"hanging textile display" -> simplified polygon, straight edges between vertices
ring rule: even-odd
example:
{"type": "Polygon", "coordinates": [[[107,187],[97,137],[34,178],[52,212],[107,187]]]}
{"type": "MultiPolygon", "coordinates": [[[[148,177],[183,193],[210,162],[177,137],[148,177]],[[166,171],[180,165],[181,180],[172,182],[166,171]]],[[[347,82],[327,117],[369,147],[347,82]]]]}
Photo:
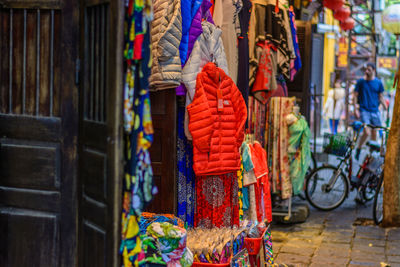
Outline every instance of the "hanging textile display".
{"type": "Polygon", "coordinates": [[[236,85],[238,77],[238,52],[237,39],[240,32],[240,27],[238,15],[242,7],[242,0],[231,0],[229,1],[215,0],[215,4],[213,18],[216,26],[222,30],[222,39],[228,65],[228,69],[230,77],[236,85]]]}
{"type": "Polygon", "coordinates": [[[196,176],[196,203],[195,226],[203,225],[207,227],[218,226],[230,226],[239,224],[238,189],[238,183],[237,172],[240,168],[239,144],[241,144],[244,137],[244,126],[247,115],[247,110],[242,95],[231,79],[226,75],[224,71],[212,63],[207,63],[197,78],[196,92],[193,101],[187,108],[189,116],[189,129],[193,137],[194,162],[193,166],[196,176]]]}
{"type": "MultiPolygon", "coordinates": [[[[210,22],[206,21],[201,23],[202,30],[201,34],[195,43],[191,54],[182,72],[182,81],[185,86],[187,91],[186,96],[186,106],[188,106],[193,100],[195,96],[196,86],[196,79],[198,74],[208,62],[213,62],[228,75],[228,67],[221,36],[222,31],[210,22]]],[[[185,116],[185,133],[188,139],[193,140],[188,128],[189,118],[187,113],[185,116]]]]}
{"type": "Polygon", "coordinates": [[[178,172],[178,199],[177,214],[179,218],[186,222],[187,226],[193,227],[194,223],[194,215],[195,193],[195,177],[193,169],[193,148],[191,143],[187,139],[184,132],[184,126],[185,108],[183,103],[181,106],[178,106],[178,129],[177,150],[178,172]]]}
{"type": "Polygon", "coordinates": [[[252,86],[255,80],[258,67],[260,63],[257,53],[257,43],[266,41],[270,45],[274,46],[277,52],[276,56],[277,68],[277,74],[282,74],[286,79],[290,79],[290,61],[296,57],[293,43],[293,39],[288,12],[288,10],[282,5],[277,6],[266,1],[256,0],[252,2],[253,4],[252,11],[250,17],[249,40],[250,70],[250,86],[252,86]]]}
{"type": "Polygon", "coordinates": [[[259,101],[264,104],[266,104],[270,97],[277,88],[277,83],[276,79],[277,73],[277,57],[276,48],[267,41],[261,41],[257,43],[258,57],[258,68],[252,90],[254,97],[259,101]]]}
{"type": "Polygon", "coordinates": [[[293,109],[295,98],[277,97],[272,97],[269,105],[268,118],[269,123],[267,129],[269,133],[267,147],[268,145],[268,151],[272,181],[272,191],[276,193],[279,192],[282,199],[287,199],[291,197],[292,193],[292,186],[290,178],[290,167],[288,153],[288,143],[289,135],[287,123],[285,119],[287,115],[291,113],[293,109]]]}
{"type": "Polygon", "coordinates": [[[150,107],[150,100],[148,90],[148,79],[150,72],[149,66],[150,56],[150,44],[149,23],[152,19],[152,6],[151,1],[137,1],[131,0],[126,2],[125,33],[125,49],[124,53],[126,70],[125,76],[124,97],[124,124],[126,145],[125,150],[125,157],[126,161],[125,172],[126,172],[123,187],[123,204],[121,226],[121,243],[120,252],[123,258],[122,262],[125,267],[135,266],[139,265],[139,254],[142,250],[138,221],[142,210],[152,199],[157,190],[153,185],[153,175],[149,151],[153,138],[153,131],[150,107]]]}
{"type": "MultiPolygon", "coordinates": [[[[208,21],[209,23],[214,24],[210,10],[211,2],[208,0],[199,1],[197,0],[192,3],[192,2],[185,0],[186,1],[181,1],[182,5],[182,10],[185,10],[185,15],[183,11],[182,16],[183,21],[182,23],[183,33],[181,42],[180,47],[180,54],[181,58],[182,70],[186,64],[192,52],[194,45],[196,41],[203,31],[202,26],[202,20],[208,21]],[[190,15],[191,20],[187,22],[184,21],[190,15]],[[186,35],[186,29],[189,24],[189,27],[186,35]],[[187,12],[186,14],[186,10],[190,10],[187,12]]],[[[176,94],[184,96],[187,89],[183,81],[182,84],[176,88],[176,94]]]]}
{"type": "Polygon", "coordinates": [[[151,24],[152,63],[151,75],[149,78],[151,90],[162,90],[175,88],[180,85],[182,68],[179,48],[182,37],[182,26],[181,5],[180,1],[158,0],[154,0],[154,19],[151,24]]]}
{"type": "Polygon", "coordinates": [[[217,227],[230,227],[234,225],[239,226],[239,214],[238,191],[238,179],[236,173],[230,173],[228,174],[209,176],[196,176],[196,200],[195,227],[204,227],[208,228],[217,227]]]}
{"type": "Polygon", "coordinates": [[[297,29],[295,19],[295,14],[292,7],[291,9],[290,7],[289,14],[291,32],[293,37],[293,49],[294,47],[295,58],[291,67],[290,78],[292,82],[297,72],[301,69],[302,65],[300,52],[298,39],[297,34],[297,29]]]}
{"type": "MultiPolygon", "coordinates": [[[[239,213],[239,220],[242,221],[243,221],[244,217],[243,204],[243,175],[244,171],[243,162],[242,164],[241,162],[240,171],[239,169],[237,173],[238,181],[238,195],[239,213]]],[[[240,161],[242,162],[242,160],[240,161]]]]}
{"type": "Polygon", "coordinates": [[[311,158],[310,141],[310,137],[311,133],[307,121],[303,117],[299,116],[292,115],[296,121],[289,124],[289,132],[290,136],[289,141],[288,153],[290,161],[290,175],[292,183],[293,190],[293,194],[297,195],[303,192],[304,179],[310,164],[311,158]]]}
{"type": "Polygon", "coordinates": [[[189,129],[193,138],[194,162],[193,167],[196,175],[214,175],[225,174],[238,171],[240,167],[240,162],[239,149],[244,137],[244,126],[247,115],[247,110],[242,96],[237,87],[225,72],[212,63],[207,63],[197,77],[197,86],[195,96],[193,101],[187,108],[190,120],[189,123],[189,129]]]}

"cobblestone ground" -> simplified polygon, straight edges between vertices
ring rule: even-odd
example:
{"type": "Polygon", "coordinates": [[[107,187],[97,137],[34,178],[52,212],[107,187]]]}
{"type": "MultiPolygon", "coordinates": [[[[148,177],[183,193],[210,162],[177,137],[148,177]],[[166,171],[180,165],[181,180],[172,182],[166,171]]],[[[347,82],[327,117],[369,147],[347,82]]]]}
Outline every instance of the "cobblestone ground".
{"type": "Polygon", "coordinates": [[[327,212],[323,212],[312,209],[310,211],[310,216],[305,223],[290,225],[282,225],[274,224],[272,227],[273,246],[275,261],[282,266],[349,266],[353,267],[360,266],[385,266],[400,267],[400,228],[385,229],[372,225],[368,226],[354,225],[357,218],[372,218],[372,203],[365,205],[357,205],[354,201],[354,194],[352,194],[341,207],[333,211],[327,212]]]}

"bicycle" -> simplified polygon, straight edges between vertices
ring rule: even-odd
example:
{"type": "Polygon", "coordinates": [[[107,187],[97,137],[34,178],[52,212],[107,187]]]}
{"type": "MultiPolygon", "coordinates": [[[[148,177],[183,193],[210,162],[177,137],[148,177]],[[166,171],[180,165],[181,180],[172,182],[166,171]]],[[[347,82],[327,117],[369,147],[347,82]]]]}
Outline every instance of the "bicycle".
{"type": "Polygon", "coordinates": [[[383,172],[380,176],[377,189],[374,197],[373,210],[373,219],[376,225],[378,225],[382,222],[383,218],[383,195],[384,185],[383,172]]]}
{"type": "Polygon", "coordinates": [[[326,164],[312,171],[306,178],[306,197],[309,203],[314,207],[318,209],[327,211],[332,210],[340,206],[348,196],[350,190],[358,189],[357,199],[364,203],[373,199],[379,180],[380,173],[382,172],[383,158],[380,154],[381,145],[373,140],[366,143],[369,148],[369,153],[365,158],[358,171],[356,176],[352,177],[352,169],[353,165],[352,158],[352,153],[361,132],[365,127],[369,127],[373,129],[382,129],[388,131],[387,127],[374,126],[356,121],[351,125],[353,132],[352,138],[346,134],[339,134],[335,135],[329,134],[324,134],[324,152],[330,154],[336,155],[341,162],[336,166],[326,164]]]}

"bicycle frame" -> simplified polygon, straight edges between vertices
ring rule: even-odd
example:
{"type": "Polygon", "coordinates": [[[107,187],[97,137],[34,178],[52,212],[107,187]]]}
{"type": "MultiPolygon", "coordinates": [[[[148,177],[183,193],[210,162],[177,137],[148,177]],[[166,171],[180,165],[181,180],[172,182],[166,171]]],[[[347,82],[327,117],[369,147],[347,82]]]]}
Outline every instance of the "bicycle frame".
{"type": "MultiPolygon", "coordinates": [[[[352,172],[352,153],[355,147],[361,132],[365,127],[369,127],[373,129],[382,129],[388,132],[389,128],[377,126],[366,124],[357,124],[352,127],[355,132],[352,139],[351,143],[344,157],[339,159],[341,160],[337,166],[337,170],[334,174],[330,179],[327,185],[326,190],[331,191],[336,182],[338,178],[343,172],[347,172],[347,175],[345,175],[347,181],[351,187],[352,191],[356,186],[351,182],[352,172]],[[344,166],[348,168],[343,169],[344,166]]],[[[371,170],[368,170],[367,166],[370,159],[370,154],[364,160],[357,174],[357,178],[361,179],[361,176],[365,170],[369,171],[373,173],[371,170]]],[[[385,138],[387,141],[387,133],[385,138]]],[[[382,147],[383,150],[383,144],[382,147]]]]}
{"type": "Polygon", "coordinates": [[[344,166],[348,167],[347,174],[348,175],[345,175],[347,181],[349,185],[351,185],[352,163],[352,153],[354,149],[358,139],[361,132],[364,128],[366,124],[362,124],[357,127],[352,127],[355,132],[352,139],[351,143],[344,157],[343,158],[339,158],[340,160],[339,164],[337,166],[337,170],[333,176],[328,182],[326,190],[331,190],[335,184],[339,176],[344,172],[343,168],[344,166]]]}

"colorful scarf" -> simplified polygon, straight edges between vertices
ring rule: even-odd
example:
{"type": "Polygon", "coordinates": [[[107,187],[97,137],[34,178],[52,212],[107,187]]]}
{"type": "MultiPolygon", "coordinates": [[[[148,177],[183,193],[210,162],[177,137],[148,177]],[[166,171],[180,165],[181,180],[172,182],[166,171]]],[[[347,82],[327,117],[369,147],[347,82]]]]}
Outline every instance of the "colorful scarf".
{"type": "Polygon", "coordinates": [[[185,229],[178,227],[166,222],[162,223],[155,222],[150,225],[147,230],[147,235],[152,236],[157,239],[163,260],[166,262],[168,267],[180,266],[185,267],[190,267],[193,262],[193,255],[190,251],[186,246],[187,235],[185,229]]]}

